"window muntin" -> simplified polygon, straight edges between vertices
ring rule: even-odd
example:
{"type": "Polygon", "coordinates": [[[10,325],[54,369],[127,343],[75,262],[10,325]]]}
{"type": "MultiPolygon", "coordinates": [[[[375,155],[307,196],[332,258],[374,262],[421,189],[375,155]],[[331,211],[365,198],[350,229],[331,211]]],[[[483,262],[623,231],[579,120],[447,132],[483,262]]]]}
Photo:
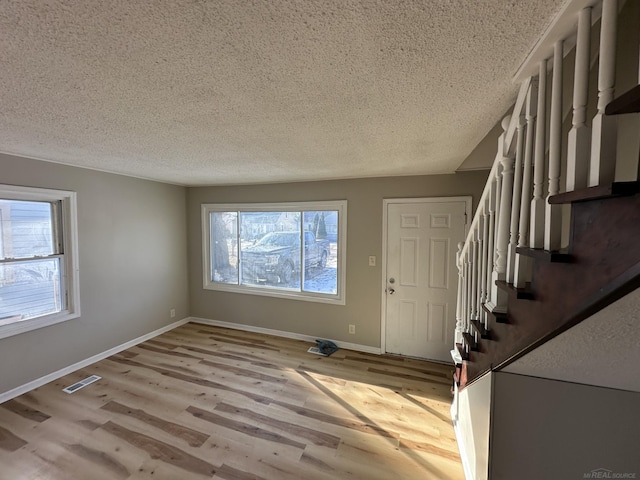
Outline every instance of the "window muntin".
{"type": "Polygon", "coordinates": [[[346,228],[346,201],[308,202],[297,204],[262,204],[226,205],[206,204],[202,205],[204,268],[204,288],[333,303],[344,304],[346,228]]]}
{"type": "Polygon", "coordinates": [[[76,221],[75,193],[33,188],[0,185],[0,338],[20,333],[79,316],[79,306],[77,276],[76,221]]]}

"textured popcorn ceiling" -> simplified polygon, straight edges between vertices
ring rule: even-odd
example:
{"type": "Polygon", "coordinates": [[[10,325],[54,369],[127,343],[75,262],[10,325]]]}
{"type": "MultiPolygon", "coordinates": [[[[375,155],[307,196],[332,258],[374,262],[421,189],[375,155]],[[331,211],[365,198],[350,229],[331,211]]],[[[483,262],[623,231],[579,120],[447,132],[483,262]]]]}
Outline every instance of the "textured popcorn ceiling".
{"type": "Polygon", "coordinates": [[[637,369],[640,364],[640,349],[637,342],[640,337],[640,288],[636,290],[526,355],[503,370],[507,372],[571,382],[640,392],[640,376],[637,369]]]}
{"type": "Polygon", "coordinates": [[[510,79],[565,0],[252,0],[0,0],[0,151],[37,158],[186,185],[227,184],[453,172],[513,102],[518,89],[510,79]]]}

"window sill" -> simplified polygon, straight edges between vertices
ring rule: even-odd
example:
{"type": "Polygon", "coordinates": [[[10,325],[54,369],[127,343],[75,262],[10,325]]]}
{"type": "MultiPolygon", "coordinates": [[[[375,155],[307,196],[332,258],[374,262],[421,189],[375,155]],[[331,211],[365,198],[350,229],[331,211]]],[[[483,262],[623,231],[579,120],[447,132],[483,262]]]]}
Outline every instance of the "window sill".
{"type": "Polygon", "coordinates": [[[337,305],[346,305],[345,299],[337,296],[339,295],[331,296],[324,294],[315,294],[308,292],[302,292],[286,290],[276,290],[272,288],[266,288],[242,286],[208,283],[203,286],[203,289],[208,290],[233,293],[254,295],[287,299],[337,305]]]}
{"type": "Polygon", "coordinates": [[[0,326],[0,339],[1,339],[13,336],[49,326],[76,318],[77,318],[81,315],[77,312],[64,311],[55,314],[47,315],[30,319],[17,321],[7,325],[0,326]]]}

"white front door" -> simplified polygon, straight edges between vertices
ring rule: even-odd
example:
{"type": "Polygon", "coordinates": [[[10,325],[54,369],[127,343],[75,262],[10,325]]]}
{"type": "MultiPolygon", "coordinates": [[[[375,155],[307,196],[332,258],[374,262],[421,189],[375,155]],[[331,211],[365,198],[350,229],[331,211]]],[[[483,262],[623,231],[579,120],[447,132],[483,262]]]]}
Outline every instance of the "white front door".
{"type": "Polygon", "coordinates": [[[458,271],[456,265],[457,244],[464,241],[465,233],[466,213],[470,213],[471,202],[470,197],[457,197],[453,198],[385,200],[386,216],[386,260],[385,271],[384,340],[386,352],[408,356],[447,362],[451,361],[450,351],[454,344],[457,285],[458,271]]]}

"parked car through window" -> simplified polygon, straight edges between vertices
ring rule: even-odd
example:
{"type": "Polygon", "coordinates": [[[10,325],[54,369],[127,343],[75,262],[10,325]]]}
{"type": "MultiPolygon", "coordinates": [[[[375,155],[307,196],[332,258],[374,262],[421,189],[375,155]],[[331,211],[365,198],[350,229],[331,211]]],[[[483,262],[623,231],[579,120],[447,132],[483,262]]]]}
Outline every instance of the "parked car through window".
{"type": "Polygon", "coordinates": [[[332,202],[308,202],[301,204],[203,205],[204,289],[224,290],[344,304],[344,276],[346,221],[346,201],[332,202]]]}

